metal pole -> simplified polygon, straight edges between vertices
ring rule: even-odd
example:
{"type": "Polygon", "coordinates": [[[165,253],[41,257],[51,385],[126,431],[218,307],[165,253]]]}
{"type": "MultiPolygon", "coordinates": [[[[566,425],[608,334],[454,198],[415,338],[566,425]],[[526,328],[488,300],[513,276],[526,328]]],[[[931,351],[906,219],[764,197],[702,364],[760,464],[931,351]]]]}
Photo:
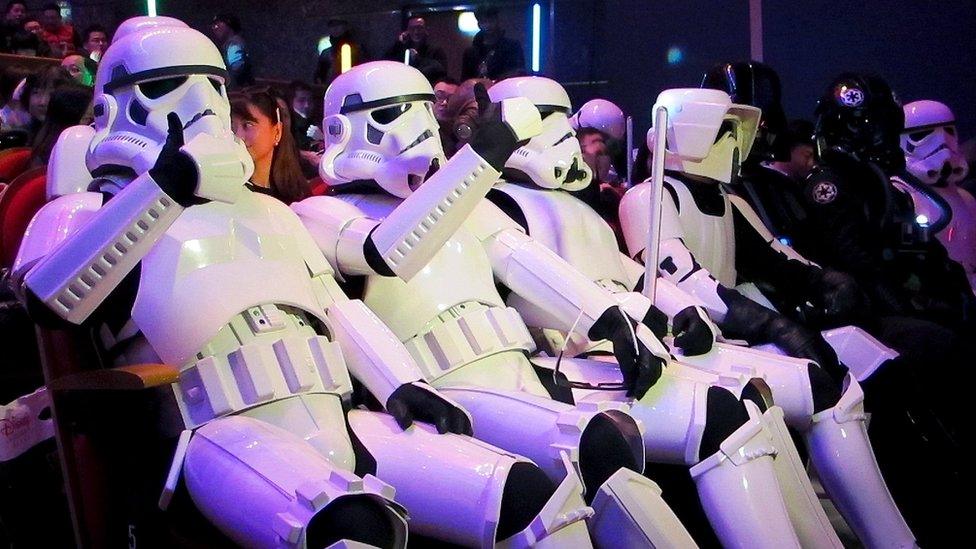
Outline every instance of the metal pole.
{"type": "Polygon", "coordinates": [[[634,153],[635,151],[633,137],[633,117],[629,115],[626,119],[626,173],[625,188],[628,189],[634,185],[633,176],[634,160],[635,162],[634,153]]]}
{"type": "Polygon", "coordinates": [[[645,271],[643,291],[646,297],[654,304],[659,258],[659,248],[661,217],[661,208],[664,177],[668,112],[664,105],[654,105],[654,132],[655,138],[652,162],[651,187],[649,210],[649,224],[647,242],[644,259],[645,265],[645,271]]]}

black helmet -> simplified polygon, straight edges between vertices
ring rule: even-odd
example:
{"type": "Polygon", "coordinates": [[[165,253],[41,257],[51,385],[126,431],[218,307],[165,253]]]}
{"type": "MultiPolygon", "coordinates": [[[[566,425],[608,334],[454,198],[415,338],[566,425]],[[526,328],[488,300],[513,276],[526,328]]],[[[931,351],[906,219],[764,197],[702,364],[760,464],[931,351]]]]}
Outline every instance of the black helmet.
{"type": "Polygon", "coordinates": [[[734,103],[750,105],[762,109],[762,115],[756,138],[749,157],[755,160],[785,160],[789,158],[789,147],[782,144],[780,138],[787,130],[787,121],[781,101],[781,88],[779,76],[770,66],[754,61],[741,61],[743,62],[725,63],[714,66],[704,74],[700,87],[722,90],[730,95],[734,103]]]}
{"type": "Polygon", "coordinates": [[[889,174],[898,173],[904,170],[904,154],[900,147],[900,135],[904,128],[904,112],[889,85],[879,76],[844,73],[834,79],[817,104],[815,131],[817,147],[821,157],[832,150],[851,155],[862,161],[869,161],[876,164],[889,174]]]}

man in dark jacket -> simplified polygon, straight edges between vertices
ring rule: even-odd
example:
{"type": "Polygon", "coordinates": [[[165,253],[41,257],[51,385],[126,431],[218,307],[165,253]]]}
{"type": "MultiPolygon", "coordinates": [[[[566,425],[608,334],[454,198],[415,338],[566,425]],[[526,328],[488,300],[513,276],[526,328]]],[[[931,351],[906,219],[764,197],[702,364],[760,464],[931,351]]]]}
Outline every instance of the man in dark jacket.
{"type": "Polygon", "coordinates": [[[525,60],[522,46],[518,41],[505,37],[504,32],[500,25],[497,8],[490,7],[476,11],[480,32],[474,37],[472,46],[465,50],[463,55],[462,72],[462,80],[473,78],[488,78],[497,80],[513,75],[525,69],[525,60]]]}

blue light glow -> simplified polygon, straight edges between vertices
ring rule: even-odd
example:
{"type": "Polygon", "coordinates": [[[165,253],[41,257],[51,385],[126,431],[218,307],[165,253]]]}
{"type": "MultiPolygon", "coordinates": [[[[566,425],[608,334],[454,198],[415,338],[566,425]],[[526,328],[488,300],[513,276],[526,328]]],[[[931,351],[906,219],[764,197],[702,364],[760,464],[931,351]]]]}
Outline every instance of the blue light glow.
{"type": "Polygon", "coordinates": [[[540,34],[541,22],[541,4],[535,3],[532,8],[532,60],[531,67],[533,72],[539,72],[540,68],[541,32],[540,34]]]}
{"type": "Polygon", "coordinates": [[[676,46],[671,46],[667,51],[666,56],[668,64],[674,65],[679,64],[683,61],[684,55],[682,49],[676,46]]]}
{"type": "Polygon", "coordinates": [[[917,224],[921,227],[927,227],[929,223],[929,220],[927,216],[923,214],[918,214],[915,220],[917,224]]]}

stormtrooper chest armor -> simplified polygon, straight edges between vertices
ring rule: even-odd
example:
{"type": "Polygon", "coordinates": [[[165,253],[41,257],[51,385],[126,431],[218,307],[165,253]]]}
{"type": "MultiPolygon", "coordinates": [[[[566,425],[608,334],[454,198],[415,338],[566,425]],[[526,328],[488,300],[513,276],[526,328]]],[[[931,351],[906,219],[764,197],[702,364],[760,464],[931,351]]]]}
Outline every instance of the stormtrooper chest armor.
{"type": "Polygon", "coordinates": [[[216,417],[302,392],[345,392],[351,386],[338,347],[308,325],[307,318],[314,317],[326,325],[325,309],[331,302],[327,285],[331,281],[332,270],[291,210],[273,198],[247,192],[234,204],[212,202],[186,209],[142,261],[138,291],[132,311],[132,322],[162,361],[181,366],[180,382],[175,389],[187,426],[196,426],[216,417]]]}
{"type": "MultiPolygon", "coordinates": [[[[363,300],[405,345],[430,380],[482,357],[506,350],[517,349],[532,351],[534,346],[527,329],[515,310],[506,307],[496,288],[490,262],[482,243],[473,233],[462,226],[422,270],[407,282],[395,277],[372,276],[367,279],[363,300]]],[[[382,219],[399,204],[400,199],[386,195],[346,195],[340,197],[375,219],[382,219]]]]}
{"type": "Polygon", "coordinates": [[[502,183],[495,186],[495,190],[508,196],[516,203],[524,216],[530,236],[556,253],[592,280],[605,285],[621,285],[616,291],[629,287],[628,278],[621,263],[617,242],[612,230],[596,211],[577,198],[562,190],[548,190],[527,187],[510,183],[502,183]]]}
{"type": "Polygon", "coordinates": [[[705,197],[700,196],[699,201],[685,183],[672,177],[666,177],[662,199],[666,201],[677,201],[673,210],[665,206],[662,210],[662,238],[669,234],[679,233],[684,243],[701,266],[708,271],[722,284],[728,287],[734,287],[736,283],[734,221],[730,202],[718,183],[693,183],[705,197]],[[674,191],[674,195],[668,192],[668,187],[674,191]]]}

